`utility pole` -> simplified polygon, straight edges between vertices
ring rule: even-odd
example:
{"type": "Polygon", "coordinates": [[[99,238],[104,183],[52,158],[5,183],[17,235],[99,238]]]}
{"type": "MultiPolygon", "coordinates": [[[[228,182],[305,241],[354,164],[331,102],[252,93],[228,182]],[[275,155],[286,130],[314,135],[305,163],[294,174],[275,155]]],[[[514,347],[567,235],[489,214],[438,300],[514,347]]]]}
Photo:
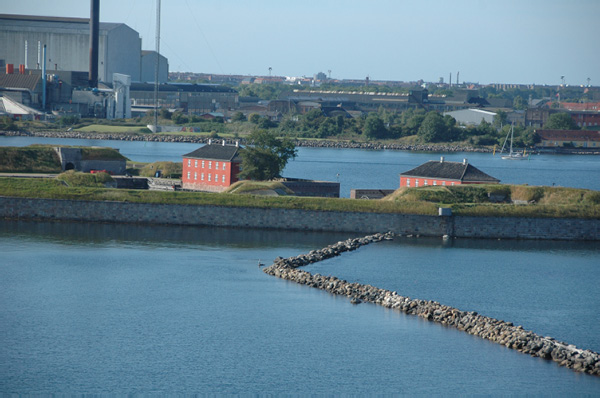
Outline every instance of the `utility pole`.
{"type": "Polygon", "coordinates": [[[158,121],[158,103],[159,81],[159,75],[160,53],[160,18],[161,4],[161,0],[157,0],[156,19],[156,56],[155,75],[154,98],[155,102],[154,123],[155,132],[159,132],[158,121]]]}

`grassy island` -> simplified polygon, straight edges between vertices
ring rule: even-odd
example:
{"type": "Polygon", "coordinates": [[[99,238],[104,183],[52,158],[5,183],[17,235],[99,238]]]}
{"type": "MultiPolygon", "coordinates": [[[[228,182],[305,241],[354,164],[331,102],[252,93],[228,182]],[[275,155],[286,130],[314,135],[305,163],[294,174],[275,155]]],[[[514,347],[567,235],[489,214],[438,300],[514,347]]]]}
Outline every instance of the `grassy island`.
{"type": "Polygon", "coordinates": [[[381,200],[365,200],[301,197],[288,195],[282,196],[266,196],[240,193],[275,188],[272,184],[261,185],[254,182],[248,182],[249,186],[245,188],[239,186],[230,193],[204,193],[196,192],[131,190],[104,188],[87,183],[73,184],[76,178],[60,176],[56,179],[18,178],[0,178],[0,196],[54,199],[64,199],[94,201],[118,201],[122,202],[239,207],[300,209],[319,211],[390,213],[430,215],[438,215],[438,207],[450,207],[454,215],[471,216],[533,217],[552,217],[600,219],[600,192],[582,189],[517,185],[478,185],[446,187],[435,186],[416,188],[403,188],[381,200]]]}

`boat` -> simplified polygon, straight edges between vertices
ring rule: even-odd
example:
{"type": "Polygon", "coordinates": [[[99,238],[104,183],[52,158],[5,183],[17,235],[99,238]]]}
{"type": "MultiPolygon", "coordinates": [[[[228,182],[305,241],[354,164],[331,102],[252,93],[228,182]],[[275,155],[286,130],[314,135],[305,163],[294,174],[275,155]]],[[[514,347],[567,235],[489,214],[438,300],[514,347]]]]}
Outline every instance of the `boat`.
{"type": "Polygon", "coordinates": [[[504,144],[501,150],[501,153],[504,152],[504,149],[508,140],[508,136],[510,135],[510,146],[508,154],[504,155],[501,156],[502,159],[515,160],[521,160],[528,159],[528,158],[525,154],[525,149],[522,153],[520,152],[514,152],[513,149],[514,124],[512,124],[509,133],[507,133],[504,144]]]}

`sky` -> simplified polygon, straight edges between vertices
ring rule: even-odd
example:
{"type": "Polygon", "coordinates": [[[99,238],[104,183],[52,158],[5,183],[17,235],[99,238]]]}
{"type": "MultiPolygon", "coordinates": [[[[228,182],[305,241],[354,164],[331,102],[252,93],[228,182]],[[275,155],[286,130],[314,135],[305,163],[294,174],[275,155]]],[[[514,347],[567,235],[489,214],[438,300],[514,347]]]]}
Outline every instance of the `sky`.
{"type": "MultiPolygon", "coordinates": [[[[312,76],[319,72],[331,73],[331,78],[384,80],[437,82],[441,76],[447,83],[450,72],[454,83],[460,71],[460,82],[482,83],[561,84],[561,75],[568,85],[586,85],[588,77],[592,86],[600,86],[600,0],[272,0],[164,0],[161,5],[160,52],[168,58],[170,71],[250,75],[269,75],[269,67],[276,76],[312,76]]],[[[155,50],[156,0],[100,0],[100,22],[123,22],[140,33],[144,50],[155,50]]],[[[89,18],[90,2],[85,0],[0,0],[0,13],[89,18]]]]}

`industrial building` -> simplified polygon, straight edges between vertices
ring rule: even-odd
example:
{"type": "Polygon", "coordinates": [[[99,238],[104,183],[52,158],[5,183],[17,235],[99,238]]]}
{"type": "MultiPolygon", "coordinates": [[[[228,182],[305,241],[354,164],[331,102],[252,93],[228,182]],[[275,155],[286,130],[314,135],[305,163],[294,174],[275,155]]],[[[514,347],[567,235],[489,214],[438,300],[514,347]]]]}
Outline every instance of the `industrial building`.
{"type": "MultiPolygon", "coordinates": [[[[0,14],[0,47],[0,68],[5,64],[24,65],[25,69],[42,69],[42,46],[46,45],[47,54],[46,59],[48,69],[59,71],[88,71],[90,51],[90,20],[86,18],[72,18],[18,15],[0,14]]],[[[99,23],[98,58],[98,77],[100,81],[112,82],[113,72],[131,76],[132,81],[141,81],[141,39],[138,32],[123,23],[99,23]]]]}

